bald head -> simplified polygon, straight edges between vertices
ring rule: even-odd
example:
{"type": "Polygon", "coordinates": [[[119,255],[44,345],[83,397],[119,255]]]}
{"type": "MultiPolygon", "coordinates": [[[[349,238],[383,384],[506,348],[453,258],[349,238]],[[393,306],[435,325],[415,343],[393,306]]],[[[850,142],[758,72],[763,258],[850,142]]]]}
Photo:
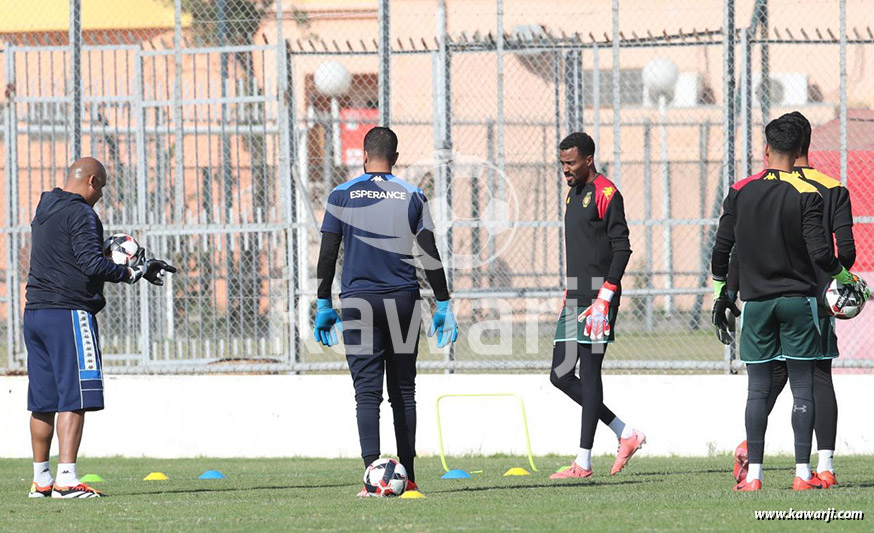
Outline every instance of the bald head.
{"type": "Polygon", "coordinates": [[[64,190],[81,195],[89,205],[93,206],[99,201],[102,196],[102,190],[106,183],[106,172],[104,167],[100,161],[91,157],[85,157],[77,160],[70,166],[67,172],[67,177],[64,190]]]}

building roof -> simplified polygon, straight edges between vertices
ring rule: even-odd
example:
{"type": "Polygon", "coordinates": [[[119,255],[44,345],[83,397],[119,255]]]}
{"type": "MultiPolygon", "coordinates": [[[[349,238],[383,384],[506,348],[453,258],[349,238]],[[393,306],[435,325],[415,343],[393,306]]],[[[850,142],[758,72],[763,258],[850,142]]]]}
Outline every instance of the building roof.
{"type": "MultiPolygon", "coordinates": [[[[105,30],[120,30],[154,28],[174,28],[174,10],[173,3],[162,0],[82,0],[82,31],[105,30]]],[[[69,0],[41,0],[37,1],[11,1],[3,2],[3,15],[0,19],[0,33],[51,32],[67,32],[69,25],[69,0]]],[[[191,17],[183,13],[183,26],[189,26],[191,17]]]]}

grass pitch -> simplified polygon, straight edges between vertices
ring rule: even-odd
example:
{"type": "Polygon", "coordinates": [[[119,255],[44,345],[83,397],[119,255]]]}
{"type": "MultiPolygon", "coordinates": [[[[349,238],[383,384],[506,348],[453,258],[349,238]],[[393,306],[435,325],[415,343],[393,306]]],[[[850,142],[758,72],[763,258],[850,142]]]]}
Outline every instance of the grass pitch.
{"type": "Polygon", "coordinates": [[[436,457],[417,461],[417,481],[428,498],[419,500],[357,499],[362,469],[358,460],[280,459],[81,459],[79,474],[97,473],[107,481],[96,485],[110,496],[106,499],[74,501],[27,499],[32,464],[27,460],[0,460],[0,531],[178,531],[201,530],[229,531],[348,530],[474,530],[605,531],[657,530],[740,531],[762,526],[754,517],[755,510],[863,510],[867,516],[858,522],[770,521],[766,527],[797,531],[829,529],[871,532],[874,521],[874,457],[838,457],[840,487],[822,491],[792,492],[794,466],[790,457],[769,458],[765,470],[765,489],[758,493],[732,493],[731,457],[701,458],[651,458],[636,457],[620,475],[609,477],[610,456],[594,458],[595,476],[587,480],[550,482],[548,475],[570,459],[554,457],[538,458],[539,472],[527,477],[502,477],[507,468],[527,465],[520,457],[460,458],[449,461],[451,467],[484,471],[468,480],[441,480],[442,469],[436,457]],[[196,478],[206,469],[217,469],[228,475],[226,480],[201,481],[196,478]],[[171,480],[146,482],[141,479],[154,470],[166,473],[171,480]]]}

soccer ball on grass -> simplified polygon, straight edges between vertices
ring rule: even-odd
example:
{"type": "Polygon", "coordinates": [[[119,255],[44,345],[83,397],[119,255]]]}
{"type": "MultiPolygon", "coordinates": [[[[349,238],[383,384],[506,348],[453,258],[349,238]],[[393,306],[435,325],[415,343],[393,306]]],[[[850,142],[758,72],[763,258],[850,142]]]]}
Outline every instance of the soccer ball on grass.
{"type": "Polygon", "coordinates": [[[407,473],[404,467],[397,460],[388,458],[382,458],[375,461],[366,468],[363,479],[365,490],[372,495],[383,497],[390,497],[399,496],[405,492],[407,485],[407,473]]]}

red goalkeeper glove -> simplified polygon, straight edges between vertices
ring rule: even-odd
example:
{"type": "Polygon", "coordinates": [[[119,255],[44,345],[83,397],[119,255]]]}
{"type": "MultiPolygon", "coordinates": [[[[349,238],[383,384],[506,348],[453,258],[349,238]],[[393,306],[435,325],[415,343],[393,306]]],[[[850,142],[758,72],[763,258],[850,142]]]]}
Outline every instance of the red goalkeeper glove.
{"type": "Polygon", "coordinates": [[[618,288],[618,286],[605,281],[601,288],[595,301],[585,310],[579,314],[577,318],[578,322],[585,322],[585,335],[594,341],[599,341],[603,339],[609,338],[611,329],[609,322],[609,308],[611,300],[618,288]]]}

